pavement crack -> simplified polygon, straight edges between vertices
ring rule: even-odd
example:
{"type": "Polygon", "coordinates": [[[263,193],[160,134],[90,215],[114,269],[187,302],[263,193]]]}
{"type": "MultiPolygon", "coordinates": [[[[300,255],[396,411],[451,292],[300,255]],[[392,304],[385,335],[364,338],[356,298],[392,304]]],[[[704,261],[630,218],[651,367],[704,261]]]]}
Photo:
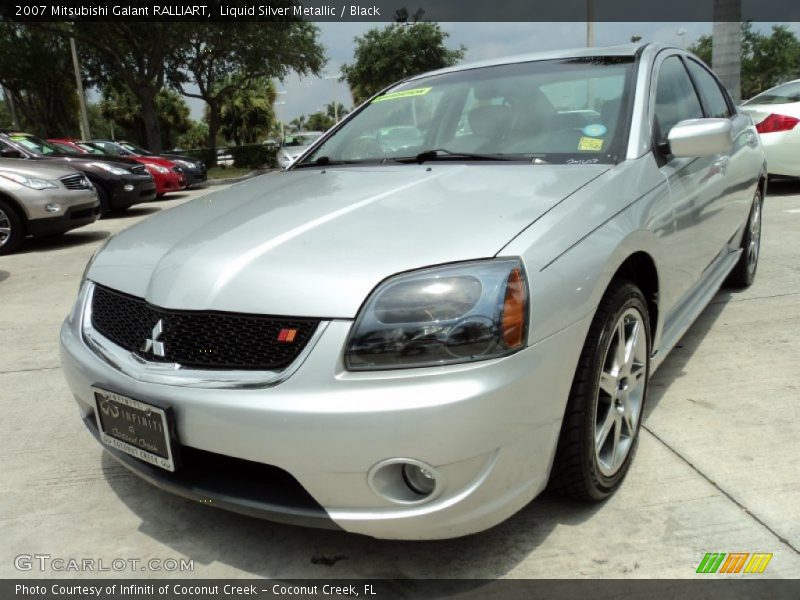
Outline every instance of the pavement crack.
{"type": "Polygon", "coordinates": [[[660,443],[728,499],[736,505],[743,511],[786,546],[792,550],[795,554],[800,555],[800,550],[796,547],[786,538],[780,534],[727,491],[719,484],[704,473],[690,461],[649,428],[643,424],[642,427],[660,443]]]}
{"type": "Polygon", "coordinates": [[[58,370],[62,367],[58,366],[51,367],[33,368],[26,369],[22,369],[6,371],[0,371],[0,375],[21,373],[32,372],[42,372],[47,371],[58,370]]]}

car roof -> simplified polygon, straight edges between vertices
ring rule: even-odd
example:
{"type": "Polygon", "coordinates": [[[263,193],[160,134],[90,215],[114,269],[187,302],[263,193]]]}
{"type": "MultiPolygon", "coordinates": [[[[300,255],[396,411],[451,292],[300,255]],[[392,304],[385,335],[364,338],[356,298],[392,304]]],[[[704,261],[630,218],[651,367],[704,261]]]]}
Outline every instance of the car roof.
{"type": "Polygon", "coordinates": [[[676,47],[668,44],[652,43],[630,43],[626,44],[597,47],[587,47],[546,51],[494,58],[475,62],[458,65],[424,73],[407,79],[409,81],[430,76],[479,68],[536,61],[591,57],[634,57],[646,50],[657,50],[676,47]]]}

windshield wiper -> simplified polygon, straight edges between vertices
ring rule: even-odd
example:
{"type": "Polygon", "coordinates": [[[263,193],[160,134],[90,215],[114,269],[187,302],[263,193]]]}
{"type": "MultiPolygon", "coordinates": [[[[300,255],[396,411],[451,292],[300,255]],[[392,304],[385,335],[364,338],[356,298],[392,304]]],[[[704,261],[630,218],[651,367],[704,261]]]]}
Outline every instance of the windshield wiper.
{"type": "Polygon", "coordinates": [[[320,157],[310,162],[302,162],[292,166],[293,169],[303,169],[307,167],[325,167],[333,165],[360,165],[380,162],[381,159],[355,160],[334,160],[329,156],[320,156],[320,157]]]}
{"type": "Polygon", "coordinates": [[[518,160],[517,155],[489,154],[470,153],[462,152],[456,152],[443,148],[438,148],[419,153],[414,157],[410,157],[392,158],[393,161],[400,162],[417,162],[421,164],[425,162],[439,160],[456,160],[460,159],[494,161],[507,161],[518,160]]]}

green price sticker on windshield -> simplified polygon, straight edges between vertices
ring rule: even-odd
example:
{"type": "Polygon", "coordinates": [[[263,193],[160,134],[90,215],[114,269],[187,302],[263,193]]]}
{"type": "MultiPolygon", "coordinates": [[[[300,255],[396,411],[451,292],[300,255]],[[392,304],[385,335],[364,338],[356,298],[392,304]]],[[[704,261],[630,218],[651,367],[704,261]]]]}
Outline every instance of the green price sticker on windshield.
{"type": "Polygon", "coordinates": [[[425,88],[418,88],[390,93],[378,97],[371,103],[375,103],[389,100],[393,100],[403,98],[424,96],[433,88],[427,87],[425,88]]]}

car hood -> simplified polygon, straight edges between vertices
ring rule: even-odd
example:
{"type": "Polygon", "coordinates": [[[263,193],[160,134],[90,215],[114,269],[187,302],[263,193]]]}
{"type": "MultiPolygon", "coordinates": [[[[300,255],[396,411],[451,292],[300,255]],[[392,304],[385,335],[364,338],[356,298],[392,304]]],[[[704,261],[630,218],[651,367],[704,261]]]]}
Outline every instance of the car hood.
{"type": "Polygon", "coordinates": [[[177,165],[173,161],[163,158],[155,156],[143,155],[137,155],[134,161],[144,164],[148,164],[162,166],[171,169],[177,165]]]}
{"type": "Polygon", "coordinates": [[[368,294],[380,281],[396,273],[432,265],[494,256],[518,233],[567,196],[607,170],[607,165],[556,166],[523,164],[434,164],[295,170],[264,175],[202,197],[149,218],[115,236],[94,261],[88,278],[166,308],[223,311],[315,317],[353,318],[368,294]]]}
{"type": "Polygon", "coordinates": [[[12,171],[26,176],[40,178],[48,180],[55,180],[65,176],[77,174],[75,170],[55,163],[50,164],[41,162],[35,162],[25,159],[0,159],[0,170],[12,171]]]}
{"type": "Polygon", "coordinates": [[[119,157],[115,157],[91,154],[80,155],[66,154],[60,154],[55,153],[47,155],[37,155],[37,159],[58,161],[64,164],[72,164],[76,165],[87,166],[91,163],[108,163],[113,166],[128,167],[139,164],[136,160],[119,157]]]}

